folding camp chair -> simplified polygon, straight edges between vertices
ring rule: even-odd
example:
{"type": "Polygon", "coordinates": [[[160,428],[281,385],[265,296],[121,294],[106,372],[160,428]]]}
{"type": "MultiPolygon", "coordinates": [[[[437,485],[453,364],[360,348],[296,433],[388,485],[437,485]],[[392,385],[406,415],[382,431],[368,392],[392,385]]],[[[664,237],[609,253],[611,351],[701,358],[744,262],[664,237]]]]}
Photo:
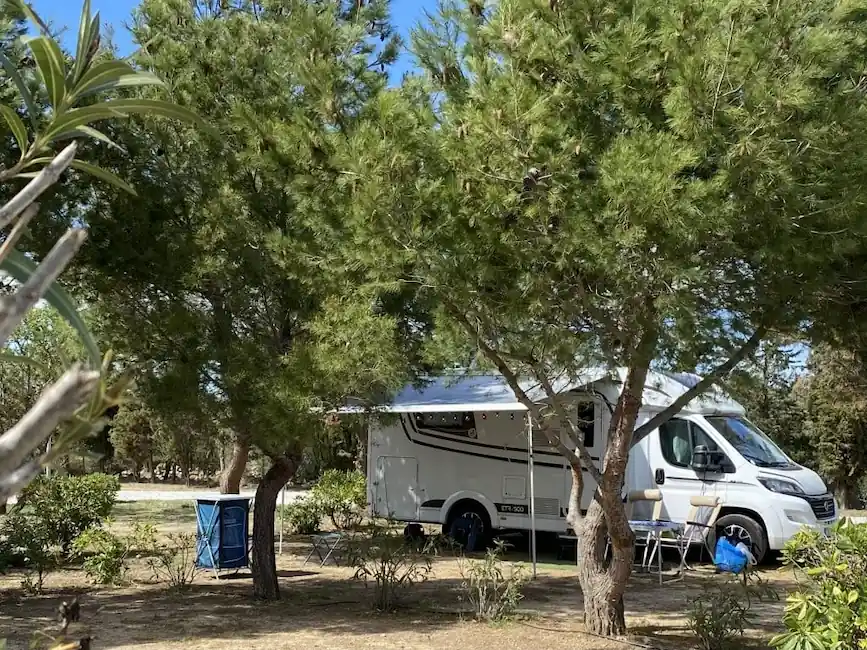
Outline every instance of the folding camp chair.
{"type": "MultiPolygon", "coordinates": [[[[643,522],[658,522],[661,518],[663,501],[661,492],[657,490],[636,490],[628,493],[626,499],[626,512],[627,520],[634,522],[639,520],[643,522]],[[649,511],[649,519],[645,517],[647,513],[639,505],[652,502],[652,507],[649,511]]],[[[636,543],[644,546],[643,566],[647,565],[647,555],[652,535],[651,531],[647,533],[645,538],[643,530],[641,536],[636,538],[636,543]]],[[[610,537],[606,543],[606,557],[610,549],[610,537]]]]}
{"type": "Polygon", "coordinates": [[[714,496],[694,496],[689,499],[691,506],[682,530],[673,538],[660,538],[654,550],[651,554],[651,562],[655,551],[661,552],[660,545],[675,545],[681,557],[679,570],[682,576],[685,570],[690,568],[686,561],[688,550],[692,544],[699,543],[713,556],[713,549],[708,545],[710,531],[714,529],[722,507],[721,498],[714,496]]]}

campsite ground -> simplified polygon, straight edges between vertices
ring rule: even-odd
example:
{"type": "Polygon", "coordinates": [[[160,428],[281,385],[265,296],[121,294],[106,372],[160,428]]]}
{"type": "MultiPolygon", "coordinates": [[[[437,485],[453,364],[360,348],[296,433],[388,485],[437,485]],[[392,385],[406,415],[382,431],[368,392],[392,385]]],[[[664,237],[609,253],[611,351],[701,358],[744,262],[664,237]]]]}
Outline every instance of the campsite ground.
{"type": "MultiPolygon", "coordinates": [[[[20,587],[21,574],[0,575],[0,638],[8,636],[10,650],[25,649],[35,631],[54,629],[58,602],[78,593],[82,604],[82,620],[75,636],[92,635],[94,649],[148,648],[155,650],[314,648],[380,649],[478,647],[623,650],[634,646],[686,649],[694,646],[685,622],[689,605],[705,588],[725,579],[701,570],[684,581],[659,586],[653,576],[637,575],[631,580],[626,602],[632,645],[588,636],[580,625],[581,598],[573,565],[548,558],[541,564],[538,578],[526,587],[519,618],[511,622],[493,625],[472,622],[460,597],[461,576],[458,561],[451,556],[436,559],[431,579],[411,592],[403,609],[394,614],[372,614],[366,586],[354,580],[351,568],[302,564],[310,547],[307,538],[292,538],[277,559],[283,599],[276,603],[260,603],[251,599],[251,581],[247,571],[219,582],[205,572],[184,592],[174,592],[162,584],[153,584],[143,562],[134,561],[128,588],[91,587],[79,567],[49,574],[42,596],[25,596],[20,587]]],[[[192,503],[147,501],[118,504],[113,526],[126,530],[135,521],[157,521],[161,533],[194,532],[195,521],[192,503]]],[[[754,608],[756,615],[742,648],[767,648],[767,639],[779,629],[783,602],[758,603],[754,608]]],[[[782,595],[795,586],[791,574],[783,569],[770,569],[764,575],[782,595]]],[[[526,561],[526,554],[515,551],[508,560],[526,561]]]]}

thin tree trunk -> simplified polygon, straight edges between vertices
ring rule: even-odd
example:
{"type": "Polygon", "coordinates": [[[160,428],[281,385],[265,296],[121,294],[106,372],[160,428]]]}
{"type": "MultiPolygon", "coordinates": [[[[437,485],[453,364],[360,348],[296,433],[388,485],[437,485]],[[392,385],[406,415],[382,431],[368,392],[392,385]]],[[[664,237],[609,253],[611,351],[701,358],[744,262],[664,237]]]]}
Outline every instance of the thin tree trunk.
{"type": "Polygon", "coordinates": [[[254,510],[252,552],[252,572],[255,598],[266,600],[278,600],[280,596],[279,585],[277,577],[274,545],[275,511],[277,499],[280,490],[294,474],[297,466],[296,462],[285,457],[273,458],[271,467],[265,473],[256,491],[254,502],[254,510]]]}
{"type": "Polygon", "coordinates": [[[240,491],[240,485],[247,465],[250,448],[249,441],[244,437],[236,437],[233,442],[231,458],[225,470],[222,474],[220,480],[220,492],[223,494],[238,494],[240,491]]]}
{"type": "Polygon", "coordinates": [[[579,579],[584,597],[585,625],[590,632],[606,636],[620,636],[626,634],[623,597],[631,572],[634,553],[634,536],[629,526],[621,496],[632,438],[641,403],[648,367],[644,362],[629,369],[609,427],[609,438],[603,465],[602,481],[578,531],[579,579]],[[606,559],[606,532],[611,541],[611,559],[606,559]]]}
{"type": "Polygon", "coordinates": [[[165,465],[163,477],[163,479],[162,479],[164,483],[168,481],[170,475],[172,464],[171,462],[167,461],[165,465]]]}
{"type": "Polygon", "coordinates": [[[581,506],[584,486],[582,469],[579,467],[570,466],[572,480],[566,521],[573,532],[579,530],[582,519],[581,506]]]}
{"type": "Polygon", "coordinates": [[[837,486],[837,498],[843,509],[851,509],[855,510],[860,509],[860,499],[858,493],[857,485],[851,485],[842,483],[837,486]]]}
{"type": "Polygon", "coordinates": [[[355,436],[356,446],[354,464],[356,470],[364,474],[367,474],[367,449],[368,439],[366,426],[362,423],[353,426],[355,436]]]}

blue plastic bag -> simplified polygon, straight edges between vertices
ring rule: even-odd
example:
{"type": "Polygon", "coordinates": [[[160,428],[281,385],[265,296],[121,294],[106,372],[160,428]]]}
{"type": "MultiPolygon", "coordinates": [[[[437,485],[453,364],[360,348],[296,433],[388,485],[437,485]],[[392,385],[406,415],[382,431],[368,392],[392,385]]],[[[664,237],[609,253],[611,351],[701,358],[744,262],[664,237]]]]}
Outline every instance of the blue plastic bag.
{"type": "Polygon", "coordinates": [[[723,537],[718,540],[716,545],[715,554],[713,562],[720,570],[737,574],[743,572],[749,561],[749,557],[731,543],[727,538],[723,537]]]}

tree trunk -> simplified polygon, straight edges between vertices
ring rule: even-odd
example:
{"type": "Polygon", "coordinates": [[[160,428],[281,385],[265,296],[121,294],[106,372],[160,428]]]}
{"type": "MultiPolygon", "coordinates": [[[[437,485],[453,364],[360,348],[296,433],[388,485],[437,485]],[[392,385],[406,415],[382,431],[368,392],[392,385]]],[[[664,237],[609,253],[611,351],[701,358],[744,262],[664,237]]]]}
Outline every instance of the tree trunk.
{"type": "Polygon", "coordinates": [[[0,500],[0,515],[6,514],[7,510],[7,504],[6,500],[0,500]]]}
{"type": "Polygon", "coordinates": [[[164,483],[168,481],[170,475],[172,464],[171,462],[167,461],[165,465],[163,477],[163,479],[162,479],[164,483]]]}
{"type": "Polygon", "coordinates": [[[849,510],[857,510],[861,507],[857,484],[853,485],[844,483],[839,483],[836,488],[837,498],[842,508],[849,510]]]}
{"type": "Polygon", "coordinates": [[[566,520],[568,525],[574,532],[580,530],[580,524],[582,520],[581,505],[584,490],[583,473],[581,467],[570,466],[572,481],[566,520]]]}
{"type": "Polygon", "coordinates": [[[238,494],[240,491],[240,486],[247,464],[250,448],[249,442],[246,438],[236,437],[233,443],[231,458],[225,470],[222,474],[220,480],[220,492],[223,494],[238,494]]]}
{"type": "Polygon", "coordinates": [[[252,552],[252,572],[255,598],[266,600],[278,600],[280,596],[279,586],[277,577],[274,545],[275,511],[277,499],[280,490],[289,480],[295,472],[297,464],[294,460],[284,457],[277,457],[272,460],[272,464],[259,483],[254,500],[254,510],[252,552]]]}
{"type": "Polygon", "coordinates": [[[356,470],[366,475],[367,471],[367,447],[368,441],[367,428],[362,424],[353,426],[355,437],[356,446],[354,462],[354,466],[356,470]]]}
{"type": "Polygon", "coordinates": [[[579,579],[584,597],[585,625],[589,632],[606,636],[620,636],[626,633],[623,598],[631,572],[634,555],[634,536],[630,528],[621,496],[632,438],[642,398],[649,364],[641,364],[630,367],[610,423],[607,446],[602,467],[603,472],[600,485],[578,531],[578,551],[579,579]],[[606,534],[611,543],[611,559],[606,558],[606,534]]]}

